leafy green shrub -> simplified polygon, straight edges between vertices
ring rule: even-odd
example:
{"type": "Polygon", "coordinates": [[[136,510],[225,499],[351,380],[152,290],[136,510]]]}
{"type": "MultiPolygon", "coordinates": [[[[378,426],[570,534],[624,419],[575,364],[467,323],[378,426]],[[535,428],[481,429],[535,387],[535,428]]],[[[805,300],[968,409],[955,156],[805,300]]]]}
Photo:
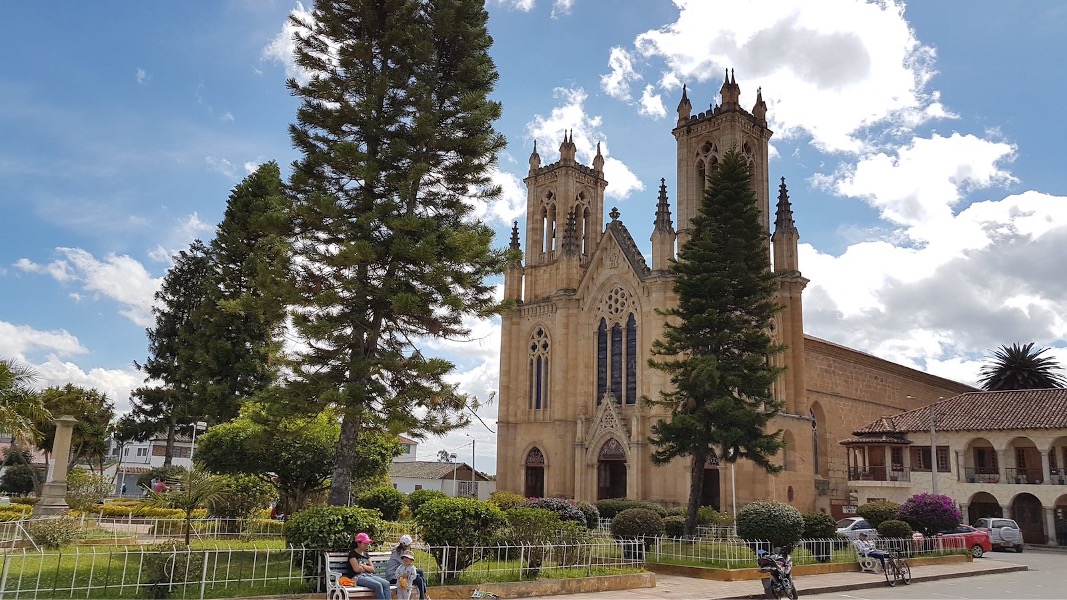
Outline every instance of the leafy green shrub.
{"type": "Polygon", "coordinates": [[[669,515],[662,520],[666,537],[667,536],[677,538],[684,536],[685,515],[669,515]]]}
{"type": "Polygon", "coordinates": [[[877,528],[883,521],[895,518],[900,505],[894,502],[882,501],[877,502],[868,502],[858,508],[856,512],[857,516],[864,518],[873,528],[877,528]]]}
{"type": "Polygon", "coordinates": [[[906,522],[916,531],[920,531],[927,536],[934,535],[943,530],[955,527],[960,523],[961,513],[955,500],[948,496],[937,494],[920,493],[909,498],[901,505],[897,512],[896,518],[906,522]]]}
{"type": "Polygon", "coordinates": [[[274,485],[258,477],[250,475],[221,475],[222,489],[219,497],[210,503],[208,512],[211,516],[230,519],[248,519],[255,513],[279,498],[274,485]]]}
{"type": "Polygon", "coordinates": [[[907,522],[894,519],[887,519],[879,524],[877,529],[880,537],[885,538],[903,538],[910,539],[913,533],[913,529],[907,522]]]}
{"type": "Polygon", "coordinates": [[[40,498],[38,497],[14,497],[10,499],[12,504],[17,504],[33,506],[39,502],[40,498]]]}
{"type": "Polygon", "coordinates": [[[590,503],[582,501],[578,501],[576,504],[577,508],[582,511],[585,516],[586,520],[585,526],[590,529],[595,529],[599,527],[600,513],[596,506],[590,503]]]}
{"type": "Polygon", "coordinates": [[[88,472],[80,468],[75,468],[67,475],[67,485],[66,502],[70,509],[86,512],[94,511],[99,503],[105,499],[114,489],[111,481],[105,476],[88,472]]]}
{"type": "Polygon", "coordinates": [[[802,515],[804,526],[802,536],[803,539],[815,539],[834,538],[836,534],[836,523],[830,515],[820,512],[808,513],[802,515]]]}
{"type": "Polygon", "coordinates": [[[585,526],[587,525],[587,519],[585,514],[573,501],[562,498],[534,498],[525,502],[522,506],[529,508],[538,508],[550,510],[558,514],[561,520],[575,522],[585,526]]]}
{"type": "Polygon", "coordinates": [[[801,538],[804,528],[804,520],[800,512],[791,505],[775,501],[759,500],[745,505],[737,514],[737,535],[743,539],[751,541],[765,541],[776,547],[795,545],[801,538]]]}
{"type": "Polygon", "coordinates": [[[0,476],[0,492],[16,494],[27,494],[35,490],[38,480],[38,476],[36,470],[28,464],[19,464],[6,468],[2,476],[0,476]]]}
{"type": "MultiPolygon", "coordinates": [[[[428,501],[435,499],[449,497],[446,493],[439,490],[425,489],[416,490],[408,494],[407,499],[407,505],[410,509],[412,515],[417,514],[419,508],[428,501]]],[[[492,501],[492,494],[489,499],[492,501]]]]}
{"type": "Polygon", "coordinates": [[[32,507],[28,505],[12,504],[7,505],[0,505],[0,521],[12,521],[24,519],[28,517],[32,511],[32,507]]]}
{"type": "Polygon", "coordinates": [[[144,547],[141,559],[141,588],[148,598],[159,599],[169,598],[172,584],[180,584],[187,581],[196,581],[200,578],[203,568],[204,553],[191,550],[174,542],[144,547]]]}
{"type": "Polygon", "coordinates": [[[362,507],[377,510],[385,521],[397,521],[401,511],[406,502],[406,495],[391,486],[378,486],[367,490],[356,497],[355,504],[362,507]]]}
{"type": "Polygon", "coordinates": [[[667,509],[667,517],[676,516],[680,516],[684,517],[687,513],[687,508],[683,506],[681,507],[676,507],[667,509]]]}
{"type": "Polygon", "coordinates": [[[599,512],[601,517],[612,519],[619,513],[625,510],[633,508],[642,508],[656,512],[659,517],[662,518],[667,516],[667,512],[664,507],[656,503],[643,501],[624,499],[606,499],[604,500],[598,500],[595,504],[599,512]]]}
{"type": "Polygon", "coordinates": [[[27,532],[35,543],[46,548],[55,549],[75,540],[78,533],[77,520],[72,517],[62,516],[51,517],[31,520],[26,523],[27,532]]]}
{"type": "Polygon", "coordinates": [[[664,532],[663,517],[657,512],[648,508],[638,507],[624,510],[620,512],[612,519],[611,530],[612,535],[620,539],[642,539],[650,537],[662,536],[664,532]]]}
{"type": "Polygon", "coordinates": [[[365,532],[373,539],[378,540],[382,529],[382,520],[379,513],[375,510],[357,507],[331,506],[319,506],[306,509],[288,517],[284,526],[284,533],[287,545],[331,552],[347,551],[356,532],[365,532]]]}
{"type": "Polygon", "coordinates": [[[496,532],[497,545],[514,546],[529,546],[523,549],[517,548],[507,554],[506,560],[515,560],[521,556],[524,562],[522,566],[522,576],[528,578],[536,578],[545,560],[551,552],[550,545],[556,541],[556,531],[562,524],[559,514],[554,511],[543,508],[517,507],[503,511],[507,524],[496,532]]]}
{"type": "Polygon", "coordinates": [[[488,501],[498,506],[500,509],[505,511],[523,504],[529,499],[513,492],[498,490],[489,495],[488,501]]]}
{"type": "MultiPolygon", "coordinates": [[[[100,516],[115,517],[126,517],[131,516],[135,518],[181,518],[185,517],[184,511],[180,509],[159,508],[147,506],[141,500],[137,504],[132,505],[126,503],[108,502],[93,508],[94,513],[98,508],[100,516]]],[[[191,518],[203,518],[207,516],[207,509],[197,509],[191,512],[191,518]]]]}
{"type": "Polygon", "coordinates": [[[138,477],[137,482],[139,488],[150,488],[152,479],[161,479],[165,482],[173,482],[181,479],[187,470],[181,466],[173,465],[167,465],[154,468],[143,474],[138,477]]]}
{"type": "Polygon", "coordinates": [[[728,526],[733,525],[733,517],[728,513],[718,511],[709,506],[703,506],[698,509],[697,518],[698,525],[709,526],[728,526]]]}
{"type": "Polygon", "coordinates": [[[477,559],[473,547],[486,544],[506,522],[503,512],[494,504],[469,498],[445,498],[432,500],[422,505],[415,518],[422,538],[431,548],[431,553],[444,573],[446,579],[455,579],[477,559]],[[444,546],[452,546],[447,555],[447,564],[445,558],[444,546]]]}

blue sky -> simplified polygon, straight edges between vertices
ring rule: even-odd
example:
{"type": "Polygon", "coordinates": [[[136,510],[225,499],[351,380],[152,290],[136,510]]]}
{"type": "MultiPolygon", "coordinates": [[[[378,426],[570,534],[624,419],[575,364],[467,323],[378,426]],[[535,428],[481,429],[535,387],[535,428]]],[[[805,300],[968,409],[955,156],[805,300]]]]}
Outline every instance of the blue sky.
{"type": "MultiPolygon", "coordinates": [[[[496,94],[505,109],[497,128],[509,139],[496,176],[506,192],[498,203],[477,207],[505,245],[511,220],[523,218],[525,196],[521,181],[535,139],[545,164],[555,160],[564,129],[573,129],[580,159],[588,164],[598,141],[607,155],[608,200],[647,254],[659,179],[666,178],[671,202],[675,198],[673,125],[683,82],[697,112],[714,102],[725,68],[733,68],[747,107],[761,86],[774,136],[771,175],[786,178],[801,238],[800,269],[811,280],[804,298],[807,333],[953,379],[973,384],[985,356],[1000,344],[1034,341],[1067,365],[1067,282],[1067,181],[1062,177],[1067,6],[1052,0],[1009,5],[980,0],[872,4],[854,0],[720,2],[693,0],[489,0],[492,52],[501,76],[496,94]]],[[[73,383],[105,391],[126,410],[129,390],[142,382],[132,363],[144,360],[152,297],[175,252],[197,237],[210,240],[231,188],[262,161],[277,160],[286,172],[295,156],[286,131],[297,106],[283,85],[292,70],[285,16],[313,5],[271,0],[222,0],[190,3],[20,3],[6,8],[0,51],[6,66],[0,82],[0,353],[36,366],[42,385],[73,383]]],[[[497,385],[498,324],[475,323],[475,340],[434,346],[454,358],[463,388],[485,399],[497,385]]],[[[419,456],[431,460],[442,447],[468,458],[472,434],[480,470],[495,471],[495,437],[481,426],[422,443],[419,456]]],[[[495,405],[481,412],[492,428],[495,405]]]]}

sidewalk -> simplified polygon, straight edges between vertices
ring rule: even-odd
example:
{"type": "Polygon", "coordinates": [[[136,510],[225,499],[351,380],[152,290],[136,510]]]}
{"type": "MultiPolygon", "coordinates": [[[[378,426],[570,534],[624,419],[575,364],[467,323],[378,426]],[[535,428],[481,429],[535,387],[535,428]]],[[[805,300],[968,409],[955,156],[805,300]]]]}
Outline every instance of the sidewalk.
{"type": "MultiPolygon", "coordinates": [[[[546,596],[558,600],[644,600],[659,599],[682,600],[718,600],[752,598],[762,598],[762,584],[758,581],[716,581],[668,575],[657,575],[657,587],[621,591],[580,593],[563,596],[546,596]]],[[[801,595],[887,586],[884,575],[853,572],[802,576],[795,577],[795,583],[801,595]]],[[[912,581],[934,580],[1027,570],[1027,566],[981,558],[972,562],[916,567],[912,567],[912,581]]]]}

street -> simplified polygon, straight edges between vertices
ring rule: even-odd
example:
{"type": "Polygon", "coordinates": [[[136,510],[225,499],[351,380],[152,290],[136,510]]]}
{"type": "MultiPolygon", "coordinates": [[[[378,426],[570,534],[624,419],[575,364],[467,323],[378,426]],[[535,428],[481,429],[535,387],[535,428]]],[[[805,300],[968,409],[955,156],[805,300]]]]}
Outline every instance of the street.
{"type": "Polygon", "coordinates": [[[1067,553],[1060,551],[1044,551],[1027,549],[1025,553],[997,552],[987,554],[988,559],[1026,565],[1030,570],[1009,573],[914,583],[908,586],[903,586],[844,591],[813,595],[803,594],[803,588],[799,590],[802,598],[834,600],[927,599],[1067,599],[1067,553]]]}

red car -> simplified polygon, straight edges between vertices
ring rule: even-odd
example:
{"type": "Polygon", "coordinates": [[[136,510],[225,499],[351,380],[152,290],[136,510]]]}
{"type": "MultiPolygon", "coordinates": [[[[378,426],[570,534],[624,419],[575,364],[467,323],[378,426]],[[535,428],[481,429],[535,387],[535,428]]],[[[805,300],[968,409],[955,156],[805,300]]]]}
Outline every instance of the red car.
{"type": "Polygon", "coordinates": [[[962,547],[969,548],[971,555],[975,558],[982,557],[985,552],[990,552],[992,548],[991,538],[987,532],[975,528],[967,525],[959,525],[952,529],[943,531],[937,535],[940,537],[952,538],[963,537],[962,547]]]}

